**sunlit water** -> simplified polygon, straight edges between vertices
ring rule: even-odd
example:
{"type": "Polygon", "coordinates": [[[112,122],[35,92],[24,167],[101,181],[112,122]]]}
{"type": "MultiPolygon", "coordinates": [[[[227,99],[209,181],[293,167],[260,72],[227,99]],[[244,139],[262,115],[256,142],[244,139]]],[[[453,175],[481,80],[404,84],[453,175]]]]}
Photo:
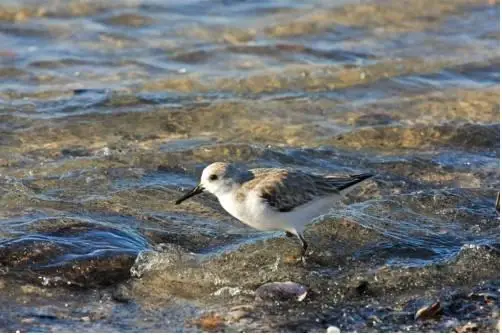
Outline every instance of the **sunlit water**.
{"type": "MultiPolygon", "coordinates": [[[[401,269],[429,267],[463,260],[465,250],[499,250],[499,220],[494,205],[499,185],[499,5],[490,1],[268,1],[160,1],[156,0],[78,1],[8,1],[0,3],[0,268],[2,288],[29,283],[44,287],[113,287],[133,275],[154,278],[137,285],[131,300],[139,303],[114,313],[109,305],[103,315],[116,321],[112,326],[100,322],[88,329],[78,316],[62,317],[56,312],[39,313],[36,306],[51,305],[53,297],[29,302],[24,312],[8,317],[3,329],[37,331],[80,330],[183,330],[199,328],[183,320],[200,312],[194,300],[204,305],[211,290],[225,285],[251,289],[268,280],[308,280],[305,273],[282,268],[274,262],[296,252],[294,243],[278,233],[257,232],[242,225],[225,213],[214,199],[205,194],[179,207],[172,203],[184,190],[195,185],[203,167],[216,160],[233,161],[251,167],[288,167],[316,173],[373,173],[377,175],[314,224],[307,236],[314,250],[315,271],[335,278],[356,277],[384,266],[401,269]],[[157,292],[161,303],[152,298],[138,299],[146,291],[157,292]],[[146,314],[153,320],[171,319],[173,323],[141,321],[146,314]],[[144,306],[164,306],[161,314],[156,314],[144,306]],[[236,278],[230,269],[237,267],[244,274],[236,278]],[[169,272],[169,277],[155,277],[154,272],[169,272]],[[177,308],[166,302],[177,296],[177,308]],[[172,250],[182,254],[172,262],[172,250]],[[188,284],[181,290],[174,282],[188,284]],[[249,259],[257,251],[261,258],[249,259]],[[129,320],[129,312],[139,316],[129,320]]],[[[278,330],[259,321],[236,330],[278,330]]],[[[499,277],[486,270],[466,285],[499,277]]],[[[82,302],[84,312],[94,308],[90,292],[82,302]]],[[[468,267],[476,269],[476,257],[465,256],[468,267]]],[[[319,330],[318,326],[291,328],[284,329],[319,330]]],[[[344,330],[363,330],[354,325],[344,330]]],[[[6,292],[1,301],[11,301],[6,292]]]]}

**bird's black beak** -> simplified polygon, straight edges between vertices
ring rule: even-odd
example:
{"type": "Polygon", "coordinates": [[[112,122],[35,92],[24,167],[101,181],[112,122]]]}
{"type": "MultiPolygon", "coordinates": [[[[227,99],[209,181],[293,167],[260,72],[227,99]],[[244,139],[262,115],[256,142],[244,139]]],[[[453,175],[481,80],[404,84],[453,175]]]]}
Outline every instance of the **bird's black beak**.
{"type": "Polygon", "coordinates": [[[204,189],[200,184],[187,193],[177,200],[176,200],[175,204],[178,205],[189,198],[201,193],[205,190],[204,189]]]}

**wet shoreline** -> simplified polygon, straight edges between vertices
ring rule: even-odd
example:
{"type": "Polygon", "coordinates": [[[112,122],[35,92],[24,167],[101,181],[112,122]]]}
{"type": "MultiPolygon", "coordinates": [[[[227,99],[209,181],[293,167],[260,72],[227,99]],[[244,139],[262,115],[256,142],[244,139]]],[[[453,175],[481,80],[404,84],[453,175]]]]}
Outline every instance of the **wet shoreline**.
{"type": "Polygon", "coordinates": [[[304,2],[173,1],[168,4],[158,0],[37,2],[8,0],[0,5],[0,191],[0,330],[13,332],[122,331],[326,332],[331,325],[345,332],[432,332],[499,331],[500,307],[500,220],[495,208],[500,176],[499,53],[499,1],[448,0],[304,2]],[[204,195],[175,207],[174,200],[196,183],[204,166],[214,161],[231,161],[250,167],[284,167],[316,173],[369,173],[377,174],[308,228],[305,235],[314,251],[306,268],[293,262],[299,252],[297,244],[278,233],[258,232],[232,219],[210,195],[204,195]],[[275,289],[287,287],[288,292],[277,292],[262,285],[269,283],[275,289]]]}

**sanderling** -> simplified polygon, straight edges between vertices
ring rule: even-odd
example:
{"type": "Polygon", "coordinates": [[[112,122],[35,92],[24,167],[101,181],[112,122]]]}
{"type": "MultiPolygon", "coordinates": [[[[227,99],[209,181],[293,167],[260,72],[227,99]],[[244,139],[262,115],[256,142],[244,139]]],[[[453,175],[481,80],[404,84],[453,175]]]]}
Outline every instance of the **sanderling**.
{"type": "Polygon", "coordinates": [[[216,162],[203,169],[200,184],[177,200],[175,204],[179,204],[187,199],[204,191],[208,191],[217,197],[222,207],[230,214],[242,222],[258,230],[271,231],[284,231],[289,236],[296,236],[302,244],[302,260],[309,246],[303,237],[303,232],[307,224],[333,207],[333,202],[339,199],[359,183],[371,177],[371,174],[365,174],[351,175],[346,177],[313,175],[302,172],[276,168],[262,168],[247,170],[240,169],[236,166],[229,163],[216,162]]]}

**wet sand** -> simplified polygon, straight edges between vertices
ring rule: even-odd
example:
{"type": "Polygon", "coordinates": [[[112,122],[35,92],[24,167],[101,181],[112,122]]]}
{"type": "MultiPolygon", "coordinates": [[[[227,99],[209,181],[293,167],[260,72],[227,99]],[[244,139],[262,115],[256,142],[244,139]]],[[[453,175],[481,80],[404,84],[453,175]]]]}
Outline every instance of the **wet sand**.
{"type": "Polygon", "coordinates": [[[0,262],[0,330],[29,332],[86,331],[122,331],[325,332],[331,326],[351,332],[404,332],[499,331],[500,244],[499,215],[495,209],[500,174],[499,65],[499,2],[483,0],[292,2],[140,1],[91,1],[8,1],[0,3],[0,262]],[[197,182],[203,167],[214,161],[233,161],[253,167],[288,167],[316,173],[375,173],[376,177],[362,185],[305,231],[313,251],[308,266],[297,265],[298,244],[281,233],[256,232],[230,217],[210,195],[202,195],[176,207],[173,201],[197,182]],[[292,281],[307,289],[305,299],[258,297],[263,284],[292,281]]]}

